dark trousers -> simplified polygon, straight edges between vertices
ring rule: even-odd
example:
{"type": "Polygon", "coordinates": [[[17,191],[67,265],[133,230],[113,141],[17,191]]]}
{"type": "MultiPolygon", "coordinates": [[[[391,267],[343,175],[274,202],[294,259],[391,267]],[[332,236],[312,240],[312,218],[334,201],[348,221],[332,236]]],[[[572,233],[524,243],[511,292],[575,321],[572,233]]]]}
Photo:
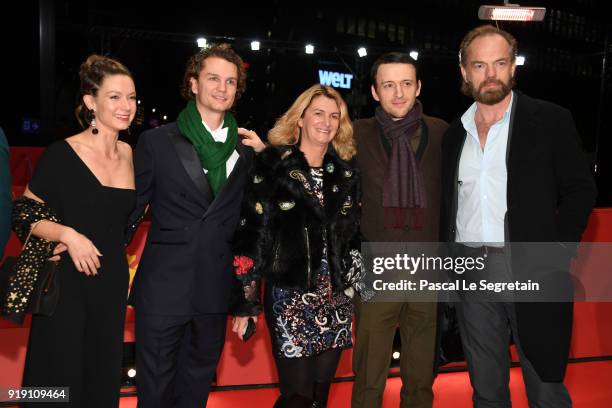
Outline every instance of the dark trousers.
{"type": "MultiPolygon", "coordinates": [[[[510,335],[512,335],[518,351],[530,408],[566,408],[572,406],[571,399],[564,383],[542,381],[524,354],[519,341],[514,304],[509,302],[471,302],[469,298],[456,305],[458,322],[472,386],[474,391],[473,400],[475,408],[511,408],[509,384],[509,374],[510,366],[509,345],[510,335]]],[[[504,254],[488,254],[486,266],[488,276],[507,277],[509,274],[504,254]]]]}
{"type": "Polygon", "coordinates": [[[421,302],[399,303],[383,302],[363,303],[357,299],[355,308],[356,318],[356,341],[353,353],[353,369],[355,376],[352,397],[352,408],[372,408],[381,407],[391,359],[394,335],[398,324],[401,337],[400,372],[402,380],[401,408],[431,408],[433,403],[434,362],[436,335],[437,304],[421,302]]]}
{"type": "Polygon", "coordinates": [[[167,316],[151,315],[137,311],[135,325],[138,404],[138,408],[168,408],[172,407],[191,408],[201,408],[206,406],[211,383],[214,378],[216,367],[224,345],[227,314],[207,314],[192,316],[167,316]]]}

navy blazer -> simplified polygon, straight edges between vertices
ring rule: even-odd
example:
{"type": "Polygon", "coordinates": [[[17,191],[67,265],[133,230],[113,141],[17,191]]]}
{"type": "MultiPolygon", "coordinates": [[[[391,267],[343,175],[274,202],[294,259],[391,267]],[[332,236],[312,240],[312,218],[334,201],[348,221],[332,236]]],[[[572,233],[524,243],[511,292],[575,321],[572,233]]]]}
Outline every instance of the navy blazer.
{"type": "Polygon", "coordinates": [[[214,198],[196,152],[192,145],[180,132],[176,124],[172,123],[146,132],[140,136],[135,153],[135,170],[137,197],[137,206],[131,220],[138,218],[150,205],[152,222],[133,285],[131,301],[139,312],[162,315],[189,315],[205,313],[227,313],[233,272],[231,242],[240,217],[240,209],[247,176],[254,154],[253,150],[239,142],[236,148],[240,156],[226,182],[214,198]]]}

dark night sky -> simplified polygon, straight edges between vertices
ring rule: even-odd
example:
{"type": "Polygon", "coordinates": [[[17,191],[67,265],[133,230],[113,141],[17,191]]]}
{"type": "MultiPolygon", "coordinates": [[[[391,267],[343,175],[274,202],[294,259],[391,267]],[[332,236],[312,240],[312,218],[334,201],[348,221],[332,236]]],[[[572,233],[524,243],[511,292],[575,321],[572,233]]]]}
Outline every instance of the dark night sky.
{"type": "MultiPolygon", "coordinates": [[[[53,139],[67,136],[77,128],[72,114],[77,96],[79,64],[92,52],[109,54],[125,63],[134,73],[139,97],[143,102],[148,122],[153,107],[173,121],[183,104],[179,91],[186,59],[198,50],[194,40],[198,35],[234,37],[233,45],[250,65],[248,89],[237,107],[239,123],[256,129],[263,134],[301,91],[318,80],[317,69],[324,68],[347,72],[347,66],[362,79],[354,81],[354,88],[361,88],[368,104],[351,111],[353,118],[370,115],[374,106],[369,95],[368,69],[376,56],[384,51],[419,48],[422,68],[423,90],[421,98],[426,112],[450,121],[467,107],[471,100],[460,94],[456,54],[461,37],[470,29],[481,23],[476,16],[479,4],[502,3],[498,1],[438,0],[400,6],[386,6],[386,1],[376,1],[377,8],[358,9],[352,2],[316,2],[295,3],[301,10],[289,9],[288,2],[274,1],[243,6],[234,1],[212,6],[207,2],[178,1],[163,3],[141,2],[55,1],[55,74],[52,78],[55,119],[52,128],[43,134],[21,134],[23,118],[40,118],[39,1],[27,0],[11,4],[11,9],[2,11],[2,71],[3,107],[0,113],[0,123],[13,145],[44,145],[53,139]],[[367,38],[337,33],[338,16],[348,16],[405,25],[412,32],[413,44],[367,38]],[[275,44],[264,44],[259,54],[251,51],[246,40],[256,38],[265,41],[269,33],[275,44]],[[319,51],[313,56],[305,56],[300,45],[308,40],[315,42],[319,51]],[[361,44],[369,46],[369,56],[360,60],[352,50],[361,44]],[[344,46],[351,46],[351,52],[344,52],[344,46]]],[[[612,177],[612,166],[606,163],[611,152],[612,114],[610,73],[603,89],[604,103],[601,107],[601,63],[606,31],[610,41],[610,23],[605,21],[604,1],[584,0],[566,1],[520,1],[521,5],[540,5],[564,11],[564,18],[585,17],[586,33],[592,26],[601,28],[597,42],[569,35],[548,35],[519,23],[504,23],[502,27],[513,33],[519,41],[519,53],[527,54],[527,66],[518,68],[518,88],[527,93],[563,105],[572,111],[587,150],[593,151],[599,139],[601,173],[599,182],[603,204],[612,205],[609,188],[602,189],[612,177]],[[559,57],[537,67],[529,64],[533,56],[546,50],[559,57]],[[583,62],[579,72],[565,73],[562,66],[578,59],[583,62]],[[600,130],[599,111],[603,116],[600,130]]],[[[549,11],[546,20],[539,25],[551,24],[554,14],[549,11]]]]}

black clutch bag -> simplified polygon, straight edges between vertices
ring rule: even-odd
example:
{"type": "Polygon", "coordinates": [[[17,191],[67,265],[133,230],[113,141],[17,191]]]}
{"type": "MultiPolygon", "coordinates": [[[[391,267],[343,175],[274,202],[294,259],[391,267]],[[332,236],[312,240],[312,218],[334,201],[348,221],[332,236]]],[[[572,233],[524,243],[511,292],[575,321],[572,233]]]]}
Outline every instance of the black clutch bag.
{"type": "Polygon", "coordinates": [[[29,313],[47,316],[51,316],[54,312],[59,298],[59,286],[57,278],[57,270],[58,262],[49,260],[45,258],[52,254],[52,243],[36,243],[33,251],[26,252],[26,248],[33,231],[42,219],[32,225],[24,243],[21,254],[17,257],[8,257],[3,264],[0,271],[0,295],[2,295],[0,305],[0,313],[3,317],[21,324],[24,318],[24,313],[29,313]],[[37,271],[36,280],[30,279],[32,273],[37,271]],[[44,259],[41,266],[39,260],[44,259]]]}
{"type": "Polygon", "coordinates": [[[253,319],[249,317],[246,329],[243,335],[243,341],[247,341],[253,336],[256,331],[256,327],[255,323],[253,319]]]}
{"type": "MultiPolygon", "coordinates": [[[[54,313],[59,297],[59,287],[57,275],[58,267],[58,262],[47,260],[39,271],[36,281],[31,293],[30,298],[26,312],[29,313],[50,316],[54,313]]],[[[7,257],[0,270],[0,288],[2,288],[2,295],[10,298],[10,294],[7,293],[8,289],[8,282],[11,275],[16,274],[17,261],[18,257],[7,257]]],[[[23,267],[27,268],[29,266],[25,265],[23,267]]],[[[18,299],[12,299],[14,302],[18,299]]]]}

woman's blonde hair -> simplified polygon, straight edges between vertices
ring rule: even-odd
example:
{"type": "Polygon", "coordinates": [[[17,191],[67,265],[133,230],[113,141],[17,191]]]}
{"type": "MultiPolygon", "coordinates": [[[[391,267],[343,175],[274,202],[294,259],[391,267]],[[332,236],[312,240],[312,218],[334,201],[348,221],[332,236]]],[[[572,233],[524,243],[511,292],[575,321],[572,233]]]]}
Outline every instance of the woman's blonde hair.
{"type": "Polygon", "coordinates": [[[268,141],[273,145],[294,145],[299,143],[300,135],[300,129],[298,125],[298,120],[303,116],[305,111],[311,104],[314,98],[320,96],[324,96],[333,100],[337,103],[340,111],[340,120],[338,130],[331,143],[340,158],[344,160],[349,160],[356,154],[356,150],[353,135],[353,128],[349,117],[347,105],[340,94],[331,87],[317,84],[310,87],[299,96],[292,105],[276,122],[274,126],[268,133],[268,141]]]}

